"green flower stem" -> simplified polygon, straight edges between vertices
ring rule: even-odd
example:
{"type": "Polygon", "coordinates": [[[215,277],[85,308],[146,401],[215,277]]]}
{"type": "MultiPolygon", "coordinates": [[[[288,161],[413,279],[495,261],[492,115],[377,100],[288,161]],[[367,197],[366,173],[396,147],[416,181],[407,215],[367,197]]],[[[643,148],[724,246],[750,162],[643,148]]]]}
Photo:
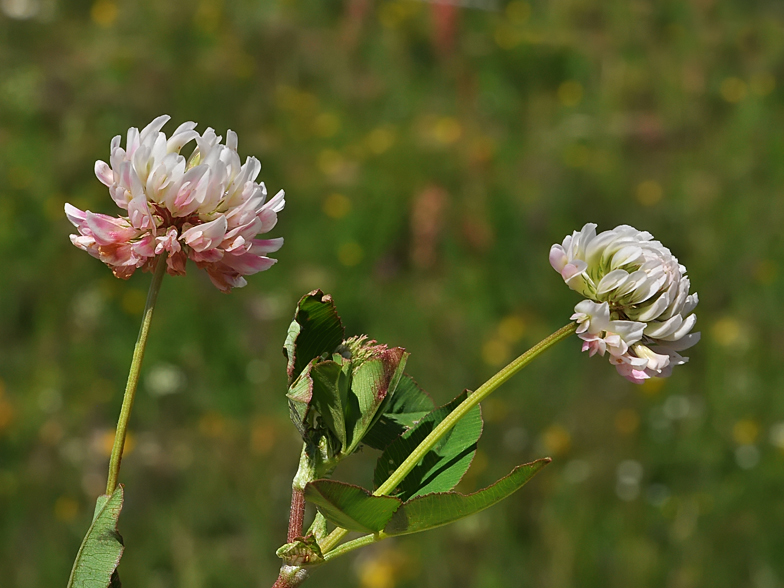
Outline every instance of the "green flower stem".
{"type": "Polygon", "coordinates": [[[347,542],[336,547],[324,555],[325,562],[345,554],[356,549],[379,541],[388,537],[389,536],[380,531],[379,533],[366,535],[347,542]]]}
{"type": "Polygon", "coordinates": [[[164,253],[157,258],[155,269],[148,293],[139,334],[135,345],[131,364],[115,435],[109,466],[106,494],[111,495],[116,489],[130,415],[139,378],[140,370],[155,304],[167,266],[166,261],[166,254],[164,253]]]}
{"type": "MultiPolygon", "coordinates": [[[[557,343],[573,334],[576,329],[576,323],[569,323],[531,348],[511,362],[488,380],[459,405],[442,421],[431,432],[389,477],[373,494],[377,496],[387,495],[396,488],[399,484],[422,459],[465,414],[499,387],[539,355],[557,343]]],[[[326,554],[333,550],[348,531],[339,527],[330,534],[320,546],[323,553],[326,554]]]]}

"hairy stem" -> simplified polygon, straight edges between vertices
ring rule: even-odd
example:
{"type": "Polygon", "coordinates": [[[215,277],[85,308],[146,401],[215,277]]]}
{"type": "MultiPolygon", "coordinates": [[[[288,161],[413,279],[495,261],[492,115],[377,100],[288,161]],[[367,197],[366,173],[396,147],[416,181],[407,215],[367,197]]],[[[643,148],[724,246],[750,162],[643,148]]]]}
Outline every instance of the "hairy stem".
{"type": "MultiPolygon", "coordinates": [[[[375,492],[376,496],[386,495],[393,491],[418,463],[465,414],[543,352],[575,332],[576,324],[570,323],[538,343],[504,367],[481,386],[459,405],[442,421],[434,428],[431,432],[375,492]]],[[[339,527],[330,534],[320,546],[325,556],[336,547],[348,531],[339,527]]]]}
{"type": "Polygon", "coordinates": [[[305,511],[305,506],[304,489],[307,483],[315,479],[316,457],[314,452],[314,448],[308,446],[308,442],[304,442],[302,450],[300,460],[297,472],[292,482],[292,492],[287,539],[288,543],[292,542],[297,538],[302,536],[303,530],[305,511]]]}
{"type": "Polygon", "coordinates": [[[155,304],[167,266],[164,253],[157,258],[157,263],[149,289],[140,329],[134,349],[129,373],[115,435],[109,466],[106,494],[111,495],[116,489],[129,420],[139,379],[139,375],[155,304]]]}

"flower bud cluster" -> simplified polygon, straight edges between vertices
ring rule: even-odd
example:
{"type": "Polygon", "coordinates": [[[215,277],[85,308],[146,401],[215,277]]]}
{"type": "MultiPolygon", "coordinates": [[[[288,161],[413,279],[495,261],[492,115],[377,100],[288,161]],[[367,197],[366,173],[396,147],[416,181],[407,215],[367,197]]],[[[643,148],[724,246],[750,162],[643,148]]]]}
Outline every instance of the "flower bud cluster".
{"type": "Polygon", "coordinates": [[[668,377],[674,367],[689,360],[678,353],[699,342],[700,333],[691,333],[697,318],[692,312],[698,302],[698,294],[689,294],[690,282],[685,269],[668,249],[647,232],[625,225],[597,234],[595,224],[589,222],[578,232],[566,237],[562,244],[554,244],[550,251],[550,263],[570,288],[586,298],[576,305],[572,319],[578,322],[577,334],[583,341],[583,351],[603,356],[607,354],[619,373],[634,383],[641,383],[650,377],[668,377]]]}
{"type": "Polygon", "coordinates": [[[257,235],[270,231],[277,223],[277,215],[284,207],[284,192],[280,191],[268,202],[265,185],[255,181],[261,170],[260,161],[250,156],[242,165],[237,150],[237,134],[229,130],[224,145],[211,127],[201,134],[196,131],[196,123],[188,122],[179,126],[169,139],[161,130],[170,117],[164,115],[155,119],[140,132],[135,128],[129,129],[124,150],[120,145],[121,136],[112,139],[110,162],[96,161],[95,174],[108,188],[113,201],[128,214],[118,217],[83,211],[69,204],[65,206],[66,215],[80,234],[71,236],[72,243],[108,265],[117,277],[128,278],[137,268],[150,269],[157,255],[167,252],[167,272],[173,275],[184,274],[187,258],[205,270],[216,287],[226,292],[246,284],[244,276],[268,269],[277,261],[266,256],[282,247],[283,239],[256,239],[257,235]],[[192,141],[196,147],[187,159],[179,152],[192,141]]]}

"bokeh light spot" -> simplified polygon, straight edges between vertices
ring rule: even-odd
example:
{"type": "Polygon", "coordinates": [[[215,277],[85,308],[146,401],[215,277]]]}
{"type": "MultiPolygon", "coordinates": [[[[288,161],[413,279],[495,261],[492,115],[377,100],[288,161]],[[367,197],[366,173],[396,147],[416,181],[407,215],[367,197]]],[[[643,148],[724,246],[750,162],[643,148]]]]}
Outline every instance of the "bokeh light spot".
{"type": "Polygon", "coordinates": [[[498,333],[501,339],[502,339],[508,343],[513,344],[521,340],[525,333],[525,323],[519,315],[508,315],[501,320],[498,326],[498,333]]]}
{"type": "Polygon", "coordinates": [[[644,206],[652,206],[660,202],[663,196],[663,190],[661,185],[657,182],[653,180],[645,180],[638,185],[636,191],[636,198],[639,203],[644,206]]]}
{"type": "Polygon", "coordinates": [[[57,521],[67,523],[73,521],[79,513],[79,505],[77,501],[70,497],[65,496],[61,496],[56,499],[54,506],[54,515],[57,521]]]}
{"type": "Polygon", "coordinates": [[[553,424],[546,429],[542,435],[542,441],[546,451],[552,455],[561,455],[567,453],[571,446],[571,435],[564,427],[558,424],[553,424]]]}
{"type": "Polygon", "coordinates": [[[459,122],[454,117],[441,117],[436,122],[433,129],[433,135],[436,141],[443,144],[452,144],[459,140],[462,134],[462,128],[459,122]]]}
{"type": "Polygon", "coordinates": [[[219,412],[212,410],[203,414],[199,420],[199,431],[206,437],[215,439],[223,436],[226,430],[226,420],[219,412]]]}
{"type": "Polygon", "coordinates": [[[497,26],[494,32],[494,39],[496,43],[501,49],[510,50],[516,47],[523,41],[523,34],[515,28],[506,23],[502,23],[497,26]]]}
{"type": "MultiPolygon", "coordinates": [[[[95,450],[103,457],[108,457],[111,455],[115,438],[115,430],[104,430],[94,439],[93,448],[95,450]]],[[[126,436],[123,448],[123,455],[126,456],[130,455],[133,451],[136,444],[134,435],[130,432],[126,432],[126,436]]]]}
{"type": "Polygon", "coordinates": [[[752,76],[749,83],[750,88],[753,93],[760,96],[766,96],[772,93],[776,86],[776,81],[774,76],[768,72],[759,72],[752,76]]]}
{"type": "Polygon", "coordinates": [[[371,152],[377,155],[379,155],[385,152],[394,144],[396,136],[395,129],[390,125],[386,125],[373,129],[368,135],[366,141],[368,147],[371,152]]]}
{"type": "Polygon", "coordinates": [[[742,80],[736,77],[728,77],[721,83],[720,90],[721,95],[724,100],[733,104],[741,102],[747,96],[747,84],[742,80]]]}
{"type": "Polygon", "coordinates": [[[505,12],[510,21],[520,24],[525,23],[530,18],[531,12],[531,7],[529,3],[522,0],[513,0],[507,4],[505,12]]]}
{"type": "Polygon", "coordinates": [[[759,435],[760,430],[758,424],[755,420],[748,418],[737,421],[734,425],[732,431],[732,435],[735,442],[739,445],[751,445],[755,443],[759,435]]]}
{"type": "Polygon", "coordinates": [[[499,366],[505,363],[510,359],[511,353],[508,345],[505,341],[498,339],[490,339],[482,346],[482,358],[485,363],[490,366],[499,366]]]}
{"type": "Polygon", "coordinates": [[[636,410],[628,408],[624,408],[617,412],[614,422],[616,430],[623,435],[629,435],[635,432],[639,428],[640,422],[640,416],[636,410]]]}
{"type": "Polygon", "coordinates": [[[649,378],[643,382],[641,386],[639,387],[643,393],[649,396],[654,396],[658,394],[664,386],[666,380],[663,378],[649,378]]]}
{"type": "Polygon", "coordinates": [[[128,314],[133,316],[140,315],[144,309],[146,301],[146,294],[140,290],[131,288],[124,292],[121,299],[121,306],[123,311],[128,314]]]}
{"type": "Polygon", "coordinates": [[[589,148],[583,144],[575,143],[566,148],[563,154],[564,163],[569,167],[576,168],[581,168],[587,166],[590,160],[591,152],[589,148]]]}
{"type": "Polygon", "coordinates": [[[583,85],[579,82],[574,80],[568,80],[561,83],[557,91],[558,100],[563,106],[570,107],[577,106],[582,101],[584,93],[583,85]]]}
{"type": "Polygon", "coordinates": [[[364,251],[360,244],[352,241],[340,245],[337,252],[338,259],[341,264],[347,267],[352,267],[358,265],[362,260],[364,256],[364,251]]]}
{"type": "Polygon", "coordinates": [[[740,340],[742,336],[742,329],[739,321],[732,317],[724,317],[715,322],[711,330],[712,338],[720,345],[726,347],[731,347],[737,344],[740,340]]]}
{"type": "Polygon", "coordinates": [[[318,115],[314,122],[314,129],[317,135],[321,137],[328,138],[334,136],[340,129],[341,125],[340,118],[334,113],[326,112],[318,115]]]}
{"type": "Polygon", "coordinates": [[[345,195],[338,193],[332,193],[325,198],[322,207],[323,212],[329,217],[335,219],[339,219],[345,217],[351,210],[351,201],[345,195]]]}
{"type": "Polygon", "coordinates": [[[258,417],[254,420],[251,431],[250,442],[251,451],[257,455],[268,455],[274,446],[275,438],[275,429],[274,422],[267,418],[263,417],[258,417]]]}
{"type": "Polygon", "coordinates": [[[103,27],[110,27],[116,22],[118,14],[118,7],[116,3],[110,0],[98,0],[91,6],[90,14],[92,21],[96,24],[103,27]]]}

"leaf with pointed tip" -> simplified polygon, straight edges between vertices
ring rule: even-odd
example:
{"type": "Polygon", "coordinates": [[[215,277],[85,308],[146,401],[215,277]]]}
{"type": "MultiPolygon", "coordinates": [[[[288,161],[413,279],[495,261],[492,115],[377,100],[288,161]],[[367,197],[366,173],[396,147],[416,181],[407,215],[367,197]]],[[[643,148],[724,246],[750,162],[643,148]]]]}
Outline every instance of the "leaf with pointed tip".
{"type": "Polygon", "coordinates": [[[344,334],[344,329],[331,297],[320,290],[314,290],[302,298],[299,302],[284,345],[284,353],[288,360],[287,370],[289,385],[293,383],[299,375],[312,360],[326,354],[330,356],[342,342],[344,334]]]}
{"type": "Polygon", "coordinates": [[[428,394],[421,389],[413,378],[407,374],[403,374],[394,392],[382,408],[382,414],[365,435],[363,439],[364,443],[376,449],[383,450],[398,437],[435,408],[433,401],[428,394]]]}
{"type": "Polygon", "coordinates": [[[103,495],[98,498],[92,523],[85,536],[77,554],[67,587],[72,588],[106,588],[113,582],[120,582],[115,572],[124,549],[122,538],[117,530],[117,523],[123,504],[123,488],[120,484],[112,495],[103,495]]]}
{"type": "MultiPolygon", "coordinates": [[[[451,490],[456,486],[469,467],[476,451],[477,442],[482,432],[481,410],[477,405],[455,424],[436,445],[402,481],[394,495],[404,500],[433,492],[443,492],[451,490]]],[[[441,421],[455,409],[467,396],[466,390],[449,403],[431,412],[424,417],[411,429],[405,432],[386,448],[377,462],[374,474],[374,487],[379,487],[441,421]]]]}
{"type": "Polygon", "coordinates": [[[374,352],[372,357],[362,362],[353,372],[351,383],[351,391],[347,408],[347,430],[349,434],[347,453],[352,451],[362,442],[366,433],[381,416],[381,408],[390,395],[394,397],[409,355],[404,349],[398,347],[389,349],[384,346],[377,346],[378,350],[374,352]]]}
{"type": "Polygon", "coordinates": [[[289,407],[290,418],[298,430],[301,436],[306,437],[308,427],[307,424],[311,409],[311,402],[313,395],[313,381],[310,375],[311,363],[301,372],[299,376],[290,387],[287,396],[289,407]]]}
{"type": "Polygon", "coordinates": [[[305,498],[317,506],[325,518],[334,524],[347,530],[374,533],[384,528],[394,513],[401,506],[401,501],[396,498],[385,496],[376,497],[362,487],[332,480],[320,479],[307,484],[305,488],[305,498]]]}
{"type": "Polygon", "coordinates": [[[471,494],[462,494],[454,491],[428,494],[416,497],[404,502],[397,498],[386,496],[375,496],[363,488],[337,481],[322,479],[308,483],[305,489],[305,496],[307,500],[317,505],[323,516],[335,525],[353,531],[376,533],[383,530],[385,535],[401,535],[424,531],[451,523],[481,511],[499,502],[518,490],[546,465],[550,463],[550,458],[543,458],[531,463],[518,466],[509,474],[489,486],[471,494]]]}
{"type": "Polygon", "coordinates": [[[391,535],[409,534],[430,529],[453,522],[490,507],[518,490],[540,470],[551,461],[549,457],[534,462],[518,466],[509,474],[488,487],[470,494],[463,494],[456,492],[436,493],[419,496],[408,501],[395,511],[384,529],[384,533],[391,535]]]}

